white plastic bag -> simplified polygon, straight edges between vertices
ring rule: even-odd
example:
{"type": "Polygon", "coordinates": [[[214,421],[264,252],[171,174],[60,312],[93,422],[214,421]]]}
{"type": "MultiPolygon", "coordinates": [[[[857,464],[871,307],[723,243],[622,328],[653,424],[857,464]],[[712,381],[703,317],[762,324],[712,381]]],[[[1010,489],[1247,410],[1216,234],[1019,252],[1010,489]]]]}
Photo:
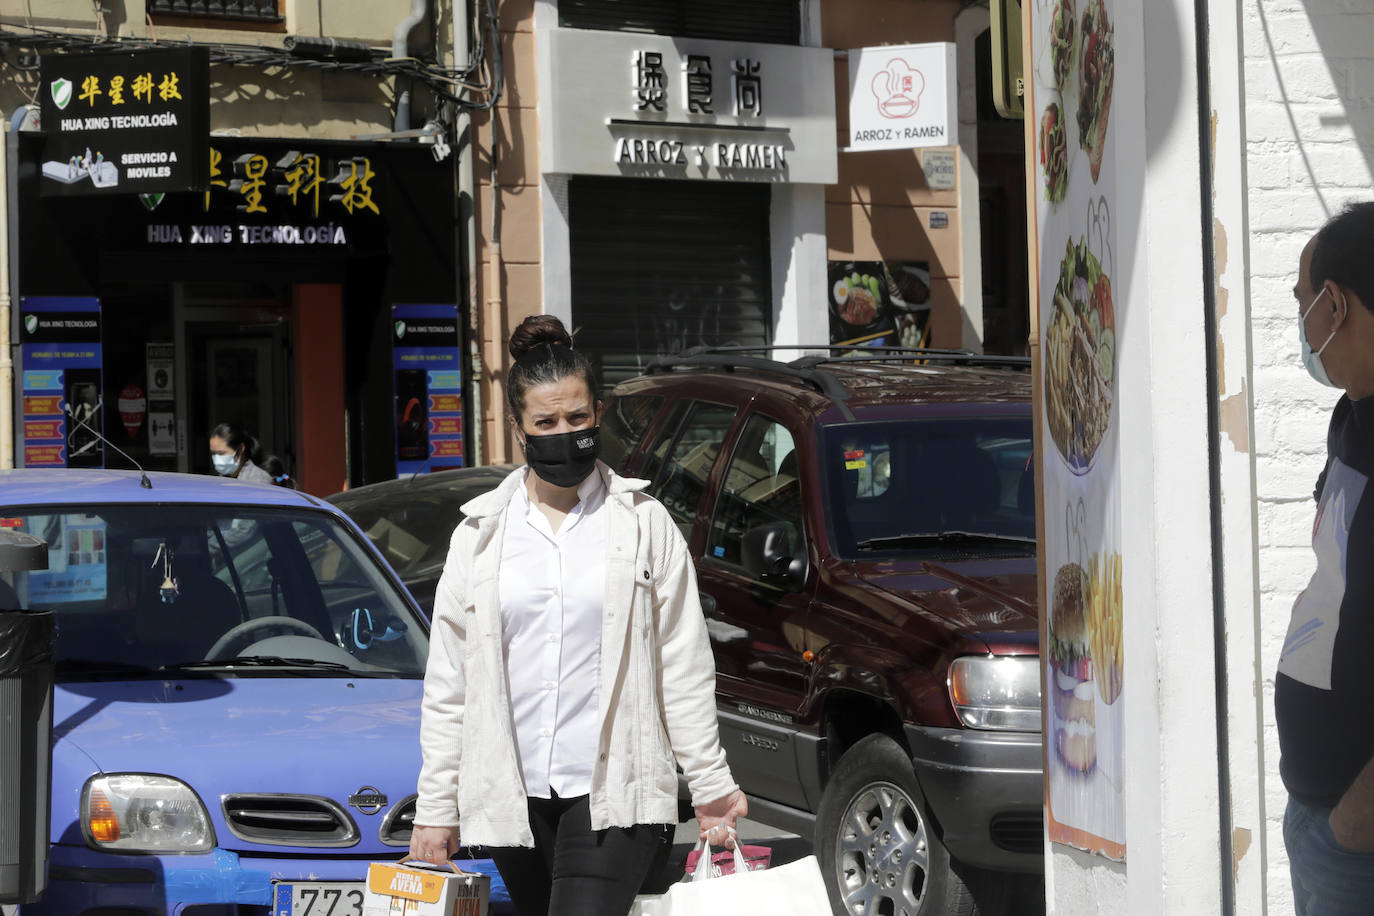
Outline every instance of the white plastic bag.
{"type": "MultiPolygon", "coordinates": [[[[816,857],[809,856],[787,864],[757,871],[748,871],[737,845],[735,874],[714,876],[710,868],[698,868],[690,880],[675,884],[663,895],[639,898],[631,912],[643,916],[719,916],[726,913],[740,913],[752,916],[832,916],[829,901],[816,857]]],[[[707,843],[702,840],[697,849],[709,859],[710,851],[707,843]]]]}

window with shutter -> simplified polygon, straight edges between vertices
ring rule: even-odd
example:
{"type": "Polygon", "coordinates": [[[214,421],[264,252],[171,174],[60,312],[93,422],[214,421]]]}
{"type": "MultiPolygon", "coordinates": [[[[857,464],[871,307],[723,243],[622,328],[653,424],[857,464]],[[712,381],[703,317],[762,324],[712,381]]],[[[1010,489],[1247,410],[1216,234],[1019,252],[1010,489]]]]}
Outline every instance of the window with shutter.
{"type": "Polygon", "coordinates": [[[574,177],[569,183],[572,318],[578,347],[591,356],[606,387],[642,372],[654,356],[675,354],[692,346],[768,345],[773,334],[769,218],[771,187],[761,184],[616,178],[574,177]]]}

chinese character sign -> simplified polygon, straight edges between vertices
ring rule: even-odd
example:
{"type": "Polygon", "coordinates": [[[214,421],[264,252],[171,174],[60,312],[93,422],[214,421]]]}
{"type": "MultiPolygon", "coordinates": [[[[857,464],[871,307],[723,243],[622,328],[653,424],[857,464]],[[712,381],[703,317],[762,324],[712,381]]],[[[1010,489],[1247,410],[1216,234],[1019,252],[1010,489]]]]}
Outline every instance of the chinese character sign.
{"type": "Polygon", "coordinates": [[[177,49],[120,53],[44,55],[39,88],[44,146],[41,189],[46,195],[86,195],[106,193],[156,193],[206,189],[208,179],[205,152],[208,134],[208,50],[200,46],[177,49]]]}

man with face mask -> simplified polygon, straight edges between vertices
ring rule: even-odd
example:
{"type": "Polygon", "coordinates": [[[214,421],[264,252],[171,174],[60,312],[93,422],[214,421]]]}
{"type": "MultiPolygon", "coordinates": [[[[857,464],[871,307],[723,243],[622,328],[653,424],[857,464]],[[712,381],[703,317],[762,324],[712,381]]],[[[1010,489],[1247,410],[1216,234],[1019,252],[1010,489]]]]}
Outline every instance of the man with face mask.
{"type": "Polygon", "coordinates": [[[1374,202],[1354,204],[1328,222],[1303,249],[1296,286],[1302,360],[1315,381],[1345,391],[1334,407],[1327,438],[1328,458],[1316,485],[1317,512],[1312,536],[1317,567],[1306,589],[1296,599],[1275,682],[1275,709],[1281,749],[1280,771],[1290,796],[1284,824],[1297,916],[1369,914],[1374,898],[1374,629],[1374,491],[1368,484],[1374,473],[1374,310],[1374,202]]]}

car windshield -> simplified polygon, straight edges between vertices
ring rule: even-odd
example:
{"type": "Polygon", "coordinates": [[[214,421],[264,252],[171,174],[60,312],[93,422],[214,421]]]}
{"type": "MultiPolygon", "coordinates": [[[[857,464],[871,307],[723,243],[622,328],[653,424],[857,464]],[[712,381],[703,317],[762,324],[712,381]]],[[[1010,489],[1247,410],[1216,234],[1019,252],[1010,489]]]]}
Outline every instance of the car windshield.
{"type": "Polygon", "coordinates": [[[494,488],[505,476],[494,473],[490,475],[471,476],[451,484],[439,485],[427,480],[410,487],[401,482],[337,494],[329,499],[350,516],[382,552],[395,570],[403,577],[441,566],[446,558],[453,531],[463,517],[458,508],[470,500],[494,488]]]}
{"type": "Polygon", "coordinates": [[[60,679],[74,680],[110,677],[162,677],[200,672],[219,675],[422,677],[427,648],[426,630],[376,560],[335,517],[316,511],[257,507],[146,504],[133,505],[0,509],[0,526],[39,536],[49,544],[48,570],[0,572],[0,606],[54,610],[58,617],[57,672],[60,679]]]}
{"type": "Polygon", "coordinates": [[[1036,528],[1034,497],[1031,417],[948,418],[841,424],[829,427],[823,432],[823,456],[837,554],[850,559],[869,559],[894,552],[921,550],[955,551],[1000,549],[1033,554],[1036,528]]]}

